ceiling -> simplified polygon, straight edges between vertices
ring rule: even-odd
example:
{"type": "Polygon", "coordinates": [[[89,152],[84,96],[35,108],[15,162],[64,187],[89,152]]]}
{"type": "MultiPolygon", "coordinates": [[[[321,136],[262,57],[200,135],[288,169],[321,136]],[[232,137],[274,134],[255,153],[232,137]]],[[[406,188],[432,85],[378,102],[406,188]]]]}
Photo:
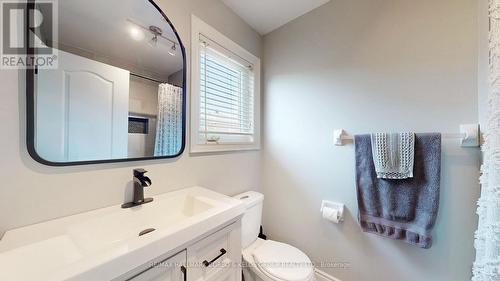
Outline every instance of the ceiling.
{"type": "Polygon", "coordinates": [[[183,69],[183,58],[179,47],[177,46],[176,55],[172,56],[168,54],[173,44],[167,40],[160,38],[156,47],[149,46],[148,42],[154,35],[147,30],[143,30],[131,22],[132,21],[146,27],[153,25],[160,27],[164,36],[177,42],[175,34],[168,23],[158,11],[148,0],[67,0],[58,2],[59,14],[59,47],[64,50],[135,72],[139,74],[165,80],[169,75],[183,69]],[[141,37],[133,39],[130,31],[135,28],[141,37]]]}
{"type": "Polygon", "coordinates": [[[331,0],[254,0],[250,1],[246,0],[221,0],[230,8],[258,32],[262,35],[266,34],[297,18],[318,7],[330,1],[331,0]]]}

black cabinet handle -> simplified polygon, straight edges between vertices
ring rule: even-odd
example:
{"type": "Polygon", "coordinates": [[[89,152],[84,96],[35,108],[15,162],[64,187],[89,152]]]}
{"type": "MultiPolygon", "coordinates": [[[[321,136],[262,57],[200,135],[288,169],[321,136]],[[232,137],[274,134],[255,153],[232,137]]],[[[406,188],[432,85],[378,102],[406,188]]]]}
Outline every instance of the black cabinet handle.
{"type": "Polygon", "coordinates": [[[209,262],[210,261],[205,260],[204,262],[203,260],[203,265],[206,267],[210,266],[213,263],[225,254],[226,254],[226,250],[223,248],[221,249],[220,250],[220,254],[209,262]]]}
{"type": "Polygon", "coordinates": [[[181,271],[183,274],[183,280],[186,281],[187,281],[187,268],[185,266],[181,266],[181,271]]]}

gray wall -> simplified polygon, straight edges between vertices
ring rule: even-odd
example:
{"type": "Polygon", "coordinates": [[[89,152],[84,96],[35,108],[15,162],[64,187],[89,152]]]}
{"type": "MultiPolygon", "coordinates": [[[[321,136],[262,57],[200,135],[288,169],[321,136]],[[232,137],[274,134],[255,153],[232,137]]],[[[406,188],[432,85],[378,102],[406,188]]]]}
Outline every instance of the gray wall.
{"type": "Polygon", "coordinates": [[[158,90],[159,84],[156,82],[134,76],[130,76],[129,93],[129,117],[132,116],[146,118],[148,119],[148,134],[136,133],[128,133],[128,157],[131,158],[147,157],[154,155],[154,151],[156,134],[156,124],[158,112],[158,90]]]}
{"type": "MultiPolygon", "coordinates": [[[[2,179],[0,186],[0,237],[5,230],[54,218],[121,203],[124,201],[125,190],[130,191],[129,184],[132,168],[143,167],[148,170],[154,184],[146,190],[149,196],[195,185],[202,185],[223,193],[231,195],[250,189],[259,189],[259,174],[260,152],[251,152],[201,156],[191,156],[187,150],[180,159],[129,163],[60,168],[47,167],[36,163],[27,153],[25,145],[25,106],[24,79],[19,76],[23,72],[0,70],[0,95],[3,99],[0,103],[1,136],[0,141],[0,175],[2,179]]],[[[222,32],[257,56],[261,55],[261,37],[229,9],[217,0],[158,0],[159,4],[176,27],[187,49],[187,54],[190,55],[190,30],[191,12],[222,32]]]]}
{"type": "Polygon", "coordinates": [[[181,71],[179,71],[172,74],[168,77],[168,80],[169,84],[176,85],[174,86],[182,87],[183,77],[183,72],[181,71]]]}
{"type": "Polygon", "coordinates": [[[130,76],[129,93],[129,113],[133,113],[141,115],[151,115],[156,116],[158,113],[158,90],[159,84],[156,82],[140,78],[134,76],[130,76]]]}
{"type": "Polygon", "coordinates": [[[293,244],[303,250],[315,261],[349,263],[347,268],[322,268],[327,272],[345,281],[469,281],[474,254],[473,235],[477,225],[476,204],[479,194],[479,149],[462,149],[456,140],[443,140],[442,180],[439,216],[434,231],[434,246],[429,250],[420,249],[400,242],[362,233],[356,221],[357,208],[353,169],[354,163],[353,146],[337,147],[333,146],[333,129],[344,128],[351,134],[378,131],[396,131],[400,130],[457,132],[459,124],[478,122],[477,84],[478,20],[477,0],[412,1],[408,0],[334,0],[266,36],[264,40],[264,148],[262,170],[262,188],[265,194],[264,228],[271,238],[293,244]],[[345,224],[334,225],[322,220],[319,211],[322,199],[345,202],[348,210],[345,224]]]}
{"type": "Polygon", "coordinates": [[[488,109],[488,94],[490,93],[489,70],[489,38],[488,34],[489,30],[489,0],[478,0],[478,18],[479,32],[478,37],[479,41],[478,64],[478,98],[479,121],[482,127],[485,127],[487,119],[488,109]]]}

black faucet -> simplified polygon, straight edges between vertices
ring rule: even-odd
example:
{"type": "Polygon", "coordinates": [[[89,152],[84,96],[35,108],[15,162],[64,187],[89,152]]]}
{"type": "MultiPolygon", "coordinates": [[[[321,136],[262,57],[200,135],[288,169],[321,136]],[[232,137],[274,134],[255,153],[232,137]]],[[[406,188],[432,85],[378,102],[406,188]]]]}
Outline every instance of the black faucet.
{"type": "Polygon", "coordinates": [[[153,183],[149,178],[144,175],[147,171],[143,169],[133,169],[133,182],[134,188],[133,201],[123,204],[121,208],[129,208],[141,205],[152,202],[154,198],[144,198],[144,188],[149,186],[153,183]]]}

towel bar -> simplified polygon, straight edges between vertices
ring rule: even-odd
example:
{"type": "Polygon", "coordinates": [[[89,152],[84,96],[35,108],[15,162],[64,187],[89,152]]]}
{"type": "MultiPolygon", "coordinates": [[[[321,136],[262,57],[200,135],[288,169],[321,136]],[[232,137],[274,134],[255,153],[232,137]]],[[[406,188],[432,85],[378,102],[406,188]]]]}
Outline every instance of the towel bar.
{"type": "MultiPolygon", "coordinates": [[[[460,133],[443,133],[441,137],[448,139],[460,139],[462,147],[480,147],[480,131],[479,124],[464,124],[460,126],[460,133]]],[[[334,131],[334,144],[337,146],[344,146],[346,143],[346,141],[353,141],[353,136],[347,134],[344,129],[338,129],[334,131]]]]}

